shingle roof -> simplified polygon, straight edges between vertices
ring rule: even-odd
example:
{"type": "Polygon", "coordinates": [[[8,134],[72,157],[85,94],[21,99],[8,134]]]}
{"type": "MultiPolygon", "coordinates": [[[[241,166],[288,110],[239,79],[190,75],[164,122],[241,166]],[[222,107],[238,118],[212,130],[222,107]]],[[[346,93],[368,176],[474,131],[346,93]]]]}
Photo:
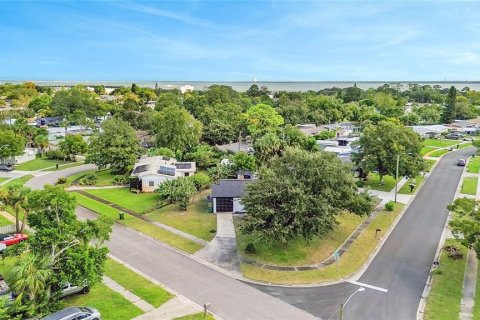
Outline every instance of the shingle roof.
{"type": "Polygon", "coordinates": [[[230,198],[241,198],[244,194],[246,185],[253,180],[247,180],[227,179],[223,179],[211,185],[212,193],[211,197],[214,198],[225,197],[230,198]]]}

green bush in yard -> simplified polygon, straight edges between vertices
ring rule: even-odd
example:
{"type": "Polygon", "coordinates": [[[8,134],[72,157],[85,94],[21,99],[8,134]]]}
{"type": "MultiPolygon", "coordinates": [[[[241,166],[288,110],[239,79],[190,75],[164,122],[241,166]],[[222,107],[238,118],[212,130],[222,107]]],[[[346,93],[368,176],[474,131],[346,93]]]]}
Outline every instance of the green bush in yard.
{"type": "Polygon", "coordinates": [[[66,177],[61,177],[57,179],[57,184],[65,184],[67,179],[66,177]]]}
{"type": "Polygon", "coordinates": [[[98,179],[96,175],[91,173],[84,176],[84,177],[80,179],[79,184],[83,186],[90,186],[95,185],[98,179]]]}
{"type": "Polygon", "coordinates": [[[128,185],[129,183],[129,179],[130,179],[128,175],[115,175],[112,180],[114,185],[128,185]]]}
{"type": "Polygon", "coordinates": [[[66,157],[65,156],[60,150],[51,150],[46,152],[45,151],[45,155],[48,159],[55,160],[62,160],[66,157]]]}
{"type": "Polygon", "coordinates": [[[210,184],[211,183],[211,179],[207,174],[201,173],[197,173],[190,177],[190,178],[195,185],[198,191],[199,190],[206,189],[210,184]]]}
{"type": "Polygon", "coordinates": [[[385,209],[388,211],[393,211],[394,209],[394,202],[390,201],[385,204],[385,209]]]}

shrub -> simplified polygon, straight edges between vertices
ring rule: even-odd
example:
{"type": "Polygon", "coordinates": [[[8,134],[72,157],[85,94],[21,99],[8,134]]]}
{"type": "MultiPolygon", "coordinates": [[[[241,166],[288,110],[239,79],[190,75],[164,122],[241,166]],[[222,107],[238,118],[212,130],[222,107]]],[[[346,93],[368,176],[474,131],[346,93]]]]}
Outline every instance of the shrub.
{"type": "Polygon", "coordinates": [[[112,180],[114,185],[128,185],[129,183],[129,179],[130,179],[128,175],[115,175],[112,180]]]}
{"type": "Polygon", "coordinates": [[[202,173],[197,173],[190,177],[190,178],[195,185],[198,191],[199,190],[207,188],[210,185],[211,181],[210,177],[206,174],[202,173]]]}
{"type": "Polygon", "coordinates": [[[65,177],[60,177],[57,179],[57,183],[55,184],[65,184],[67,180],[67,178],[65,177]]]}
{"type": "Polygon", "coordinates": [[[359,180],[355,182],[356,186],[360,188],[364,187],[365,186],[365,182],[363,180],[359,180]]]}
{"type": "Polygon", "coordinates": [[[440,275],[442,274],[442,270],[438,269],[435,269],[431,271],[430,274],[433,275],[440,275]]]}
{"type": "Polygon", "coordinates": [[[443,249],[447,251],[449,257],[455,260],[464,258],[463,257],[463,254],[461,250],[457,247],[454,245],[449,245],[444,247],[445,248],[443,249]]]}
{"type": "Polygon", "coordinates": [[[245,249],[245,252],[249,254],[253,254],[256,253],[256,249],[253,243],[248,243],[245,249]]]}
{"type": "Polygon", "coordinates": [[[385,209],[388,211],[393,211],[394,209],[394,202],[390,201],[385,204],[385,209]]]}
{"type": "Polygon", "coordinates": [[[96,175],[91,173],[86,175],[80,179],[79,184],[83,186],[88,186],[95,185],[98,179],[96,175]]]}
{"type": "Polygon", "coordinates": [[[52,150],[45,152],[45,156],[49,159],[56,160],[63,160],[65,156],[60,150],[52,150]]]}

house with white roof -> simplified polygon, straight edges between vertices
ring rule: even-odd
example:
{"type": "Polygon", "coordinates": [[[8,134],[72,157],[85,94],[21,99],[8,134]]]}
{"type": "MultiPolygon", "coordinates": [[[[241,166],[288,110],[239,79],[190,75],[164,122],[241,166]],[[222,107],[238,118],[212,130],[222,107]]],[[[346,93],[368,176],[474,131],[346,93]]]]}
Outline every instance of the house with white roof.
{"type": "Polygon", "coordinates": [[[196,171],[196,162],[178,162],[175,158],[171,158],[162,156],[154,156],[152,157],[146,157],[142,158],[136,163],[130,176],[131,178],[130,188],[134,188],[143,192],[152,192],[158,188],[163,182],[181,177],[185,177],[193,175],[196,171]]]}

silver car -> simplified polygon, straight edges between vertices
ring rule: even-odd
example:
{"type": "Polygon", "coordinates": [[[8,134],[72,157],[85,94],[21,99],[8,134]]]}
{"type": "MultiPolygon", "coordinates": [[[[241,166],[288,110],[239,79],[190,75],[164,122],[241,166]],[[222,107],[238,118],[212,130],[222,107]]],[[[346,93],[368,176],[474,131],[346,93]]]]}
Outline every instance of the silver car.
{"type": "Polygon", "coordinates": [[[58,311],[43,318],[40,320],[100,320],[101,316],[99,312],[95,309],[90,307],[69,307],[62,310],[58,311]]]}
{"type": "Polygon", "coordinates": [[[60,296],[61,298],[78,293],[85,294],[89,292],[89,287],[87,286],[75,286],[68,283],[64,285],[63,285],[61,290],[61,294],[60,296]]]}

